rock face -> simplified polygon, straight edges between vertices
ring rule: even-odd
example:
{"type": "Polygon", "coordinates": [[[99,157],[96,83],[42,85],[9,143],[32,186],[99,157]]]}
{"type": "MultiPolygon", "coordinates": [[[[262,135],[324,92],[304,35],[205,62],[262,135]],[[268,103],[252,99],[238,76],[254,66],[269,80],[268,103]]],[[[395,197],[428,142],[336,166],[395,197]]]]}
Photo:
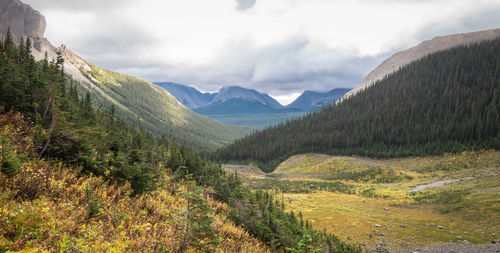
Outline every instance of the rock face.
{"type": "Polygon", "coordinates": [[[491,40],[500,37],[500,29],[493,29],[490,30],[468,33],[449,35],[436,37],[430,40],[425,41],[418,45],[407,50],[399,52],[386,60],[366,76],[359,85],[343,96],[341,100],[353,95],[370,86],[375,82],[382,79],[386,76],[398,70],[402,67],[427,55],[436,52],[459,46],[480,42],[486,40],[491,40]]]}
{"type": "Polygon", "coordinates": [[[17,41],[24,37],[38,38],[42,38],[45,31],[46,24],[45,19],[39,12],[33,9],[28,5],[24,4],[17,0],[0,0],[0,34],[4,35],[10,25],[11,32],[14,38],[17,41]]]}
{"type": "Polygon", "coordinates": [[[15,43],[17,43],[21,38],[26,39],[28,36],[32,41],[32,54],[36,61],[44,59],[46,53],[49,60],[57,58],[57,52],[61,51],[62,55],[65,60],[64,66],[65,72],[74,78],[75,80],[85,84],[87,88],[99,89],[81,73],[89,72],[90,68],[84,60],[72,52],[64,45],[58,48],[54,47],[47,39],[43,37],[46,26],[45,16],[41,15],[39,11],[32,9],[32,7],[17,0],[0,0],[0,38],[4,36],[9,27],[11,31],[15,43]]]}

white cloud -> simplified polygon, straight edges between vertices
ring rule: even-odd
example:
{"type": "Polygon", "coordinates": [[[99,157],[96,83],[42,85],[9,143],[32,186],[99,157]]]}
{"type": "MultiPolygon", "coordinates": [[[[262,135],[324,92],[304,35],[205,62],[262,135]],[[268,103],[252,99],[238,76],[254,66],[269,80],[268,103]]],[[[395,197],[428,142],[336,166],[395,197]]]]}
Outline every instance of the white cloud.
{"type": "Polygon", "coordinates": [[[338,87],[353,87],[388,54],[438,35],[500,27],[500,2],[493,0],[260,0],[184,0],[180,1],[142,0],[24,0],[47,17],[46,37],[56,44],[64,43],[75,52],[99,66],[135,75],[153,81],[169,81],[191,84],[203,90],[213,91],[225,85],[240,85],[269,93],[284,102],[306,89],[327,90],[338,87]]]}

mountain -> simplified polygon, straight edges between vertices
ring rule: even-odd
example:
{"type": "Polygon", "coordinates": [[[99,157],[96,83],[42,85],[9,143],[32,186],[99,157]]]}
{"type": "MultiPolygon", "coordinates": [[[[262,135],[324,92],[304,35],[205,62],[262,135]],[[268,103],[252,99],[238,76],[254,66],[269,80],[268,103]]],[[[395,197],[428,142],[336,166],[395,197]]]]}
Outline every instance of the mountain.
{"type": "Polygon", "coordinates": [[[94,89],[87,87],[98,102],[102,104],[114,105],[118,114],[127,121],[146,128],[159,136],[165,135],[166,137],[185,142],[190,145],[202,149],[212,149],[226,144],[238,137],[241,137],[253,131],[251,128],[247,128],[223,124],[195,113],[182,105],[171,95],[165,90],[149,82],[130,76],[107,70],[102,69],[88,63],[89,71],[84,73],[99,89],[94,89]]]}
{"type": "Polygon", "coordinates": [[[22,37],[30,37],[39,40],[43,38],[46,26],[45,18],[37,11],[19,1],[7,0],[0,0],[0,6],[2,7],[0,10],[0,25],[0,35],[5,35],[9,27],[15,42],[19,41],[22,37]]]}
{"type": "Polygon", "coordinates": [[[229,114],[263,114],[282,113],[286,111],[283,109],[278,109],[261,103],[256,101],[250,101],[245,99],[237,98],[231,98],[224,101],[218,101],[204,107],[194,109],[194,111],[200,114],[208,116],[210,115],[229,114]]]}
{"type": "MultiPolygon", "coordinates": [[[[169,138],[156,136],[146,129],[147,118],[163,114],[172,118],[157,118],[184,124],[175,130],[170,123],[164,124],[178,136],[184,128],[189,130],[196,121],[192,120],[188,109],[182,106],[166,91],[154,85],[136,78],[98,68],[78,57],[66,48],[61,48],[57,61],[44,60],[36,62],[29,49],[29,42],[14,43],[10,33],[0,44],[0,169],[0,252],[50,252],[54,251],[131,252],[270,252],[301,251],[304,240],[310,248],[323,252],[361,252],[361,248],[343,242],[333,235],[313,227],[285,207],[285,202],[272,193],[248,189],[237,174],[225,172],[220,165],[199,154],[184,142],[180,144],[169,138]],[[65,74],[62,58],[70,65],[81,69],[81,74],[95,87],[84,86],[65,74]],[[116,116],[117,110],[137,115],[135,127],[116,116]],[[100,90],[101,96],[79,93],[76,89],[100,90]],[[100,102],[113,103],[112,107],[100,102]]],[[[203,127],[210,127],[213,121],[200,117],[205,120],[203,127]]]]}
{"type": "Polygon", "coordinates": [[[344,95],[341,100],[351,96],[366,88],[390,74],[398,70],[402,67],[408,64],[432,53],[456,47],[462,45],[466,45],[475,43],[486,40],[491,40],[500,37],[500,29],[492,29],[488,30],[469,33],[456,34],[444,36],[439,36],[427,41],[422,42],[418,45],[407,50],[402,51],[395,54],[386,60],[367,75],[359,85],[344,95]]]}
{"type": "Polygon", "coordinates": [[[337,88],[327,92],[322,93],[322,92],[311,91],[307,90],[293,102],[285,107],[288,108],[298,109],[302,111],[312,111],[321,109],[323,106],[332,104],[334,103],[350,90],[350,89],[341,88],[337,88]]]}
{"type": "Polygon", "coordinates": [[[172,95],[180,102],[188,108],[192,109],[208,105],[213,101],[215,94],[209,93],[202,93],[195,88],[179,84],[168,82],[155,82],[153,83],[165,89],[172,95]]]}
{"type": "Polygon", "coordinates": [[[262,169],[270,171],[280,162],[292,155],[309,152],[342,155],[358,155],[383,158],[392,157],[432,155],[474,149],[489,148],[500,149],[500,87],[497,82],[500,78],[500,38],[470,45],[460,46],[431,54],[411,63],[353,96],[323,110],[305,116],[282,125],[262,130],[221,149],[214,156],[221,161],[254,161],[260,164],[262,169]]]}
{"type": "Polygon", "coordinates": [[[193,111],[223,123],[235,125],[247,126],[260,129],[281,123],[303,115],[305,113],[298,109],[292,108],[285,108],[278,102],[267,94],[261,93],[255,90],[234,86],[223,87],[217,93],[203,93],[192,87],[179,84],[164,82],[156,82],[157,85],[169,91],[178,101],[192,109],[193,111]]]}
{"type": "Polygon", "coordinates": [[[252,132],[254,129],[237,126],[226,125],[197,114],[178,103],[176,99],[165,90],[151,83],[134,77],[103,69],[89,63],[74,53],[70,49],[63,45],[58,48],[54,47],[43,35],[45,28],[45,18],[37,11],[17,0],[0,0],[0,17],[2,21],[0,25],[0,31],[6,31],[10,26],[13,37],[18,39],[29,37],[32,41],[32,54],[37,61],[44,59],[46,52],[49,60],[57,58],[57,52],[61,52],[64,62],[64,72],[77,81],[79,93],[84,94],[89,92],[95,105],[107,108],[114,106],[117,114],[128,123],[146,128],[156,135],[184,142],[197,148],[207,150],[214,149],[252,132]]]}
{"type": "Polygon", "coordinates": [[[214,103],[220,102],[224,102],[230,99],[236,99],[234,98],[241,99],[247,101],[253,102],[257,102],[264,105],[279,109],[284,107],[278,102],[267,94],[260,93],[253,89],[248,89],[236,86],[230,86],[228,87],[222,87],[216,95],[213,100],[214,103]]]}

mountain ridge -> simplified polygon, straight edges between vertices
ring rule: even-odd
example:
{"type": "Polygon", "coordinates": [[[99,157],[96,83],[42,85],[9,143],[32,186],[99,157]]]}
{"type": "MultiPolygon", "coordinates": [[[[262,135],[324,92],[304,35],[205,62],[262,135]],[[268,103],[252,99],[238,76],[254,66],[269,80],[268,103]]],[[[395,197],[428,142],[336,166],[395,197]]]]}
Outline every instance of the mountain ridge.
{"type": "Polygon", "coordinates": [[[299,97],[290,104],[286,106],[286,108],[295,109],[299,109],[303,111],[312,111],[321,109],[323,106],[335,103],[339,99],[346,93],[351,89],[345,88],[336,88],[326,92],[320,92],[307,90],[302,93],[299,97]]]}
{"type": "Polygon", "coordinates": [[[357,94],[318,112],[312,113],[288,123],[259,131],[217,151],[213,156],[222,161],[256,161],[264,171],[270,171],[280,162],[292,155],[308,152],[341,155],[356,155],[383,158],[412,156],[437,155],[447,152],[460,152],[467,150],[487,149],[500,147],[499,119],[500,89],[498,85],[500,60],[500,38],[474,44],[461,46],[433,53],[405,66],[357,94]]]}
{"type": "Polygon", "coordinates": [[[413,47],[396,53],[385,60],[365,77],[360,84],[344,95],[339,101],[343,100],[374,84],[376,82],[397,71],[402,67],[408,64],[424,57],[430,54],[463,45],[471,44],[487,40],[491,40],[500,37],[500,29],[488,29],[490,30],[479,31],[468,33],[464,33],[441,36],[437,36],[432,39],[424,41],[413,47]]]}
{"type": "Polygon", "coordinates": [[[180,102],[187,107],[192,109],[204,106],[209,104],[214,98],[215,94],[211,93],[203,93],[192,87],[180,84],[169,82],[152,82],[155,84],[165,89],[172,95],[180,102]]]}
{"type": "Polygon", "coordinates": [[[245,88],[237,86],[226,86],[221,88],[215,97],[214,96],[213,102],[223,102],[229,99],[234,98],[238,98],[252,102],[258,102],[262,104],[270,106],[274,108],[279,109],[284,108],[281,104],[273,98],[267,94],[258,92],[254,89],[245,88]]]}
{"type": "Polygon", "coordinates": [[[10,26],[12,35],[17,40],[30,38],[32,42],[32,54],[36,61],[57,59],[59,52],[64,61],[63,65],[66,74],[72,77],[77,83],[77,88],[80,94],[89,93],[92,97],[92,101],[95,105],[104,109],[115,107],[117,115],[132,125],[138,127],[144,127],[159,136],[164,136],[180,142],[184,142],[198,149],[211,150],[226,144],[237,138],[242,137],[252,132],[253,129],[246,127],[227,125],[197,114],[182,105],[167,91],[149,82],[130,76],[102,69],[86,61],[64,45],[57,48],[51,44],[49,40],[43,37],[45,29],[45,17],[39,12],[17,0],[0,0],[0,16],[5,22],[0,23],[0,31],[7,31],[10,26]]]}

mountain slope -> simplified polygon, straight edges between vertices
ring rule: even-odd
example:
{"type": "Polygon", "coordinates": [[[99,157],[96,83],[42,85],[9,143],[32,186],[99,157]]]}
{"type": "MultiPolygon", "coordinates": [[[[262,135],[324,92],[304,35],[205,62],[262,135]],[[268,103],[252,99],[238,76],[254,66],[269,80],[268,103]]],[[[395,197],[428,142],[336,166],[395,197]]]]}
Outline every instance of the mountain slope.
{"type": "Polygon", "coordinates": [[[169,83],[154,83],[169,91],[176,99],[192,109],[195,112],[203,115],[215,120],[228,124],[253,127],[259,129],[278,124],[298,117],[305,113],[296,108],[286,108],[267,94],[260,93],[255,90],[238,87],[225,87],[216,93],[202,93],[194,88],[184,85],[169,83]]]}
{"type": "Polygon", "coordinates": [[[208,105],[210,104],[215,96],[215,94],[209,93],[202,93],[195,88],[179,84],[168,82],[155,82],[153,83],[165,89],[172,95],[180,102],[188,108],[192,109],[208,105]]]}
{"type": "Polygon", "coordinates": [[[212,115],[225,114],[263,114],[280,113],[293,112],[298,110],[281,108],[277,108],[266,105],[256,101],[250,101],[245,99],[237,98],[232,98],[222,101],[218,101],[204,107],[194,109],[195,112],[208,116],[212,115]]]}
{"type": "Polygon", "coordinates": [[[215,156],[221,160],[253,160],[265,165],[260,167],[269,171],[281,161],[294,154],[313,152],[336,154],[353,154],[377,157],[390,157],[435,154],[459,151],[470,148],[500,148],[500,87],[498,83],[500,77],[500,39],[467,46],[462,46],[432,54],[412,63],[361,92],[337,104],[285,124],[258,132],[218,151],[215,156]]]}
{"type": "Polygon", "coordinates": [[[386,76],[398,70],[402,67],[427,55],[436,52],[448,49],[462,45],[465,45],[487,40],[491,40],[500,37],[500,29],[491,29],[491,30],[443,36],[439,36],[427,41],[425,41],[416,46],[404,51],[398,52],[386,60],[366,76],[359,85],[350,91],[341,98],[344,99],[352,95],[356,94],[360,91],[372,85],[377,81],[381,80],[386,76]]]}
{"type": "Polygon", "coordinates": [[[232,99],[237,98],[252,102],[258,102],[264,105],[279,109],[284,107],[281,104],[267,94],[260,93],[253,89],[248,89],[236,86],[230,86],[228,87],[223,87],[216,95],[213,100],[213,102],[223,102],[232,99]]]}
{"type": "Polygon", "coordinates": [[[327,105],[332,104],[342,97],[346,93],[351,89],[339,88],[337,89],[333,89],[330,91],[322,93],[323,92],[318,92],[306,90],[294,101],[290,104],[285,107],[289,108],[298,109],[304,111],[309,111],[318,110],[327,105]]]}
{"type": "Polygon", "coordinates": [[[228,143],[235,138],[239,136],[243,136],[253,129],[227,125],[215,121],[197,114],[178,103],[178,101],[165,90],[153,84],[137,78],[108,70],[101,69],[91,64],[87,64],[92,69],[84,74],[106,94],[104,96],[99,92],[93,92],[94,97],[99,97],[99,102],[111,104],[112,100],[118,114],[128,122],[144,127],[158,135],[164,135],[168,138],[172,138],[178,141],[184,141],[188,144],[203,149],[212,149],[228,143]]]}
{"type": "Polygon", "coordinates": [[[0,31],[6,31],[10,25],[14,38],[20,38],[28,36],[32,41],[32,53],[36,61],[44,59],[46,52],[49,60],[57,58],[57,52],[61,52],[61,56],[65,60],[64,65],[65,72],[78,82],[80,94],[89,91],[92,97],[92,101],[105,108],[110,108],[113,104],[119,116],[131,124],[138,125],[147,129],[159,136],[164,136],[178,141],[182,141],[199,149],[211,150],[226,144],[237,138],[241,138],[254,130],[250,128],[226,125],[194,113],[180,104],[166,91],[146,81],[140,79],[115,72],[101,69],[87,62],[72,52],[64,45],[56,48],[46,39],[42,37],[45,29],[45,18],[37,11],[17,0],[0,0],[0,19],[5,22],[0,23],[0,31]]]}

